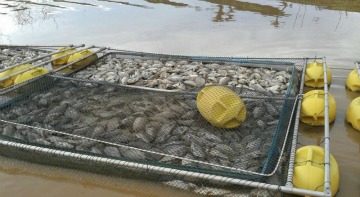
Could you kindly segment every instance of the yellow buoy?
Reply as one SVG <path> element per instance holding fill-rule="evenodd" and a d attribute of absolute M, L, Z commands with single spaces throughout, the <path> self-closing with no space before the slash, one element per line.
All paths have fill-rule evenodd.
<path fill-rule="evenodd" d="M 315 62 L 307 64 L 306 68 L 305 77 L 305 85 L 311 87 L 317 88 L 320 87 L 324 87 L 324 74 L 323 63 Z M 327 75 L 327 83 L 330 84 L 332 80 L 332 75 L 331 71 L 329 67 L 326 67 Z"/>
<path fill-rule="evenodd" d="M 197 106 L 201 115 L 209 122 L 213 125 L 217 127 L 224 128 L 233 128 L 238 126 L 245 120 L 246 114 L 246 110 L 245 106 L 243 102 L 237 94 L 230 89 L 226 87 L 220 86 L 209 86 L 204 88 L 197 94 Z"/>
<path fill-rule="evenodd" d="M 71 48 L 69 47 L 63 47 L 63 48 L 58 49 L 59 53 L 57 53 L 51 56 L 51 59 L 54 59 L 67 54 L 72 53 L 77 51 L 76 49 L 66 50 L 67 49 Z M 61 66 L 62 65 L 68 64 L 67 63 L 70 56 L 69 54 L 68 56 L 66 56 L 56 60 L 53 60 L 51 63 L 52 65 L 55 69 Z"/>
<path fill-rule="evenodd" d="M 347 122 L 351 123 L 352 127 L 360 131 L 360 97 L 357 97 L 351 102 L 347 109 L 346 116 L 346 118 Z"/>
<path fill-rule="evenodd" d="M 360 91 L 360 77 L 358 75 L 358 71 L 359 70 L 355 69 L 354 70 L 350 72 L 346 80 L 346 87 L 352 91 L 357 92 L 355 91 Z"/>
<path fill-rule="evenodd" d="M 25 69 L 31 67 L 31 64 L 24 64 L 13 68 L 0 73 L 0 79 L 8 76 Z M 10 78 L 0 82 L 0 87 L 4 88 L 10 86 L 14 84 L 14 81 L 18 75 L 15 75 Z"/>
<path fill-rule="evenodd" d="M 325 174 L 324 165 L 324 156 L 325 152 L 324 148 L 317 146 L 305 146 L 300 148 L 296 151 L 294 172 L 293 181 L 294 187 L 303 189 L 319 191 L 324 191 L 324 172 Z M 330 171 L 331 191 L 333 197 L 337 193 L 339 186 L 339 179 L 340 175 L 338 163 L 332 155 L 330 155 Z"/>
<path fill-rule="evenodd" d="M 14 84 L 19 84 L 25 81 L 29 80 L 33 78 L 47 73 L 48 71 L 47 69 L 43 68 L 36 68 L 32 69 L 23 73 L 18 75 L 14 81 Z"/>
<path fill-rule="evenodd" d="M 85 57 L 89 55 L 91 55 L 91 56 L 88 57 L 83 60 L 80 61 L 68 67 L 73 68 L 78 68 L 89 64 L 97 60 L 97 55 L 92 53 L 93 52 L 89 50 L 84 50 L 80 52 L 74 54 L 69 57 L 68 62 L 69 63 L 76 61 Z M 93 54 L 92 56 L 91 54 Z"/>
<path fill-rule="evenodd" d="M 313 90 L 304 94 L 301 109 L 301 115 L 300 120 L 305 123 L 316 126 L 324 125 L 325 106 L 324 108 L 325 98 L 324 91 L 320 90 Z M 329 111 L 329 123 L 333 122 L 335 120 L 336 114 L 336 102 L 333 96 L 329 93 L 328 95 Z"/>

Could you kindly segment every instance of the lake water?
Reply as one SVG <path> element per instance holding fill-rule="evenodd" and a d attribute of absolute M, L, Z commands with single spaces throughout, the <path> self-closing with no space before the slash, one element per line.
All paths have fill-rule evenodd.
<path fill-rule="evenodd" d="M 272 57 L 285 57 L 326 56 L 328 65 L 332 67 L 354 68 L 353 62 L 360 59 L 360 0 L 331 0 L 327 1 L 299 0 L 288 1 L 272 0 L 266 1 L 262 0 L 246 1 L 224 0 L 74 0 L 0 0 L 0 44 L 92 44 L 130 50 L 174 54 L 227 56 Z M 190 196 L 187 193 L 167 188 L 153 183 L 112 178 L 64 169 L 34 165 L 0 157 L 0 196 L 25 196 L 29 197 L 60 196 Z M 334 78 L 330 90 L 337 102 L 337 118 L 331 126 L 331 152 L 339 163 L 341 176 L 338 196 L 360 196 L 360 132 L 353 129 L 344 120 L 346 109 L 351 100 L 358 97 L 360 93 L 354 93 L 345 89 L 343 78 Z M 323 135 L 321 127 L 312 128 L 301 124 L 300 143 L 321 145 Z M 332 70 L 335 76 L 345 77 L 350 70 Z"/>

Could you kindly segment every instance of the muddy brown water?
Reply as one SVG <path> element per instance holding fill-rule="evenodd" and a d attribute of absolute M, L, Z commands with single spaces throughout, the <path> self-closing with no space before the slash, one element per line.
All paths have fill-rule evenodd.
<path fill-rule="evenodd" d="M 309 1 L 305 0 L 281 1 L 277 0 L 267 1 L 260 0 L 250 1 L 220 0 L 137 0 L 133 1 L 101 0 L 82 0 L 62 1 L 38 0 L 22 1 L 0 0 L 0 44 L 82 44 L 93 44 L 131 50 L 177 54 L 227 56 L 276 57 L 285 57 L 326 56 L 329 67 L 354 68 L 353 62 L 360 59 L 360 0 Z M 191 194 L 163 186 L 152 182 L 115 178 L 72 170 L 38 165 L 0 157 L 0 196 L 25 196 L 30 197 L 65 196 L 194 196 Z M 329 91 L 334 95 L 337 103 L 337 113 L 335 121 L 330 127 L 331 143 L 330 148 L 340 167 L 340 188 L 337 196 L 360 196 L 360 132 L 353 129 L 345 120 L 346 109 L 351 100 L 360 95 L 344 88 L 344 79 L 351 70 L 333 70 L 333 75 L 343 78 L 334 78 Z M 300 144 L 322 145 L 323 127 L 310 127 L 300 123 Z"/>

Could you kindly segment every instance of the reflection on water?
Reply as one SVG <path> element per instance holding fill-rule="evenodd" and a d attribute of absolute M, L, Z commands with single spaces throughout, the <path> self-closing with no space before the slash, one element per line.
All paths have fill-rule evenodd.
<path fill-rule="evenodd" d="M 236 21 L 235 13 L 245 11 L 250 12 L 264 16 L 271 16 L 276 17 L 272 20 L 271 25 L 278 28 L 282 22 L 279 21 L 279 18 L 295 15 L 296 19 L 299 17 L 300 7 L 297 13 L 292 13 L 287 10 L 288 7 L 293 8 L 293 4 L 312 5 L 316 6 L 317 10 L 320 11 L 326 9 L 343 11 L 348 12 L 360 12 L 360 0 L 355 0 L 339 1 L 341 0 L 329 1 L 321 0 L 319 1 L 303 0 L 280 1 L 276 4 L 272 5 L 268 5 L 260 3 L 232 0 L 198 0 L 217 7 L 214 15 L 211 20 L 215 22 L 225 22 Z M 25 10 L 40 10 L 46 7 L 56 8 L 63 11 L 66 10 L 74 10 L 70 5 L 93 6 L 105 10 L 111 10 L 100 3 L 103 2 L 112 3 L 141 8 L 155 8 L 150 5 L 167 5 L 175 7 L 187 7 L 191 8 L 195 6 L 196 10 L 200 10 L 198 6 L 189 5 L 188 2 L 185 3 L 180 0 L 144 0 L 139 4 L 129 1 L 105 0 L 90 0 L 90 2 L 86 0 L 71 1 L 67 0 L 0 0 L 0 14 L 7 14 Z M 19 17 L 15 19 L 18 25 L 34 23 L 37 20 L 29 19 L 21 19 L 25 21 L 19 22 Z M 31 13 L 35 13 L 29 11 L 21 15 L 27 15 L 27 17 L 34 18 Z M 316 22 L 320 20 L 319 17 L 316 17 L 312 20 Z M 306 15 L 306 6 L 303 14 L 301 15 Z M 42 6 L 42 8 L 36 8 L 36 6 Z M 210 9 L 200 9 L 206 11 Z M 53 14 L 57 14 L 53 10 Z"/>
<path fill-rule="evenodd" d="M 346 88 L 345 90 L 347 91 L 345 91 L 347 99 L 349 99 L 351 101 L 356 98 L 360 96 L 360 94 L 357 92 L 350 91 L 350 90 Z M 345 84 L 344 87 L 345 89 Z"/>
<path fill-rule="evenodd" d="M 248 11 L 266 16 L 284 16 L 285 14 L 283 11 L 278 8 L 271 6 L 267 5 L 263 5 L 254 3 L 245 2 L 234 0 L 202 0 L 213 4 L 215 4 L 225 6 L 229 6 L 230 9 L 230 6 L 233 10 L 242 11 Z"/>
<path fill-rule="evenodd" d="M 132 197 L 136 196 L 149 197 L 159 197 L 163 196 L 180 197 L 195 197 L 199 196 L 192 193 L 181 190 L 173 191 L 175 190 L 158 183 L 144 180 L 138 180 L 126 179 L 119 177 L 114 177 L 67 169 L 40 165 L 11 159 L 0 156 L 0 196 L 23 197 L 43 197 L 47 196 L 56 197 L 72 196 L 81 197 L 97 197 L 101 196 L 112 197 Z M 10 184 L 17 181 L 16 185 Z M 7 188 L 3 186 L 7 184 Z M 14 191 L 11 193 L 8 191 Z"/>
<path fill-rule="evenodd" d="M 288 2 L 298 3 L 299 4 L 312 5 L 316 6 L 319 10 L 326 9 L 330 10 L 334 10 L 350 12 L 360 12 L 360 0 L 285 0 Z"/>
<path fill-rule="evenodd" d="M 51 14 L 52 10 L 48 8 L 44 7 L 34 14 L 35 11 L 30 9 L 25 8 L 16 10 L 16 13 L 14 14 L 14 18 L 17 25 L 23 26 L 25 25 L 32 24 L 38 21 L 43 21 L 51 19 L 53 20 L 56 25 L 56 20 L 55 15 L 53 15 Z"/>
<path fill-rule="evenodd" d="M 88 6 L 92 6 L 96 7 L 97 5 L 89 3 L 83 2 L 70 1 L 64 0 L 52 0 L 55 2 L 61 2 L 73 4 L 83 5 Z"/>
<path fill-rule="evenodd" d="M 111 3 L 115 3 L 124 5 L 137 7 L 144 8 L 148 9 L 151 8 L 151 7 L 143 5 L 130 3 L 128 2 L 121 1 L 111 0 L 96 0 L 99 1 L 107 2 Z"/>
<path fill-rule="evenodd" d="M 184 3 L 177 2 L 166 0 L 145 0 L 146 2 L 156 4 L 164 4 L 173 6 L 177 7 L 181 7 L 188 6 L 188 4 Z"/>
<path fill-rule="evenodd" d="M 234 16 L 234 12 L 237 11 L 247 11 L 259 14 L 266 16 L 274 16 L 276 17 L 273 23 L 272 22 L 273 26 L 278 27 L 279 22 L 278 21 L 279 16 L 285 16 L 284 10 L 286 6 L 286 3 L 282 4 L 285 5 L 281 10 L 278 8 L 272 6 L 246 2 L 243 2 L 235 0 L 221 0 L 223 1 L 215 0 L 202 0 L 213 4 L 216 4 L 218 8 L 216 15 L 213 19 L 214 22 L 222 22 L 235 21 Z"/>
<path fill-rule="evenodd" d="M 352 141 L 353 142 L 357 144 L 358 144 L 358 150 L 360 154 L 360 131 L 358 131 L 353 128 L 352 127 L 350 123 L 348 123 L 345 119 L 344 124 L 345 126 L 346 124 L 346 129 L 347 135 Z"/>

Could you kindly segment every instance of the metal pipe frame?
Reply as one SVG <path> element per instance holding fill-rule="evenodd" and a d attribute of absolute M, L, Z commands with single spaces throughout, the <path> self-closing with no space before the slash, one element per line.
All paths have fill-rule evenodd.
<path fill-rule="evenodd" d="M 0 48 L 25 48 L 23 47 L 30 48 L 34 47 L 38 48 L 36 47 L 43 48 L 49 48 L 64 47 L 69 47 L 67 46 L 71 47 L 75 45 L 71 44 L 65 44 L 63 45 L 0 45 Z"/>
<path fill-rule="evenodd" d="M 326 59 L 324 56 L 322 59 L 323 63 L 324 81 L 324 94 L 325 97 L 324 102 L 324 109 L 325 113 L 324 122 L 325 120 L 324 127 L 324 147 L 325 151 L 324 158 L 324 165 L 325 169 L 324 178 L 324 192 L 318 192 L 311 194 L 306 194 L 304 189 L 302 195 L 321 196 L 331 197 L 332 195 L 331 191 L 330 170 L 330 146 L 329 123 L 329 109 L 328 94 L 329 94 L 328 90 L 327 71 Z M 293 188 L 292 177 L 293 179 L 294 167 L 295 155 L 297 143 L 298 134 L 297 133 L 297 129 L 295 129 L 293 139 L 291 151 L 287 181 L 285 187 L 289 189 Z M 305 66 L 302 77 L 302 84 L 300 90 L 301 93 L 303 91 L 305 68 Z M 297 113 L 301 113 L 301 104 L 302 96 L 300 98 L 298 109 Z M 298 128 L 299 121 L 299 117 L 297 115 L 297 119 L 295 123 L 295 128 Z M 307 59 L 304 64 L 307 65 L 307 61 L 311 59 Z M 311 192 L 316 192 L 311 190 L 305 190 Z M 293 193 L 291 190 L 289 193 Z M 284 191 L 286 190 L 281 190 Z"/>
<path fill-rule="evenodd" d="M 299 93 L 300 96 L 299 96 L 297 112 L 295 122 L 294 131 L 293 136 L 289 162 L 288 173 L 287 179 L 286 186 L 290 188 L 293 188 L 293 186 L 292 182 L 294 170 L 295 158 L 297 144 L 298 132 L 299 122 L 300 118 L 301 108 L 302 99 L 303 91 L 305 76 L 307 61 L 309 60 L 305 59 L 304 60 L 304 65 L 301 77 L 301 81 Z"/>
<path fill-rule="evenodd" d="M 70 152 L 61 150 L 57 150 L 46 148 L 14 142 L 0 139 L 0 144 L 6 146 L 13 147 L 34 152 L 49 154 L 49 155 L 78 159 L 86 161 L 97 162 L 102 163 L 108 165 L 127 167 L 146 170 L 151 172 L 160 173 L 164 173 L 171 174 L 177 176 L 183 176 L 216 182 L 221 183 L 228 183 L 232 184 L 245 186 L 265 189 L 284 192 L 288 193 L 301 195 L 322 196 L 327 196 L 322 192 L 314 191 L 288 187 L 263 183 L 244 180 L 240 179 L 232 178 L 216 175 L 181 170 L 165 167 L 156 166 L 125 161 L 96 156 L 92 156 L 88 155 Z"/>
<path fill-rule="evenodd" d="M 324 141 L 325 155 L 324 166 L 325 164 L 324 183 L 324 192 L 327 196 L 331 196 L 331 191 L 330 186 L 331 188 L 330 175 L 330 144 L 329 125 L 329 105 L 328 98 L 329 94 L 328 90 L 327 71 L 326 63 L 326 59 L 327 58 L 323 57 L 323 61 L 324 79 L 324 88 L 325 104 L 324 109 L 325 107 L 324 127 Z"/>
<path fill-rule="evenodd" d="M 124 55 L 143 56 L 163 56 L 170 57 L 175 56 L 179 58 L 187 59 L 193 61 L 222 61 L 226 62 L 243 63 L 247 63 L 264 64 L 282 66 L 286 65 L 291 66 L 295 65 L 295 63 L 291 62 L 274 62 L 277 60 L 303 60 L 304 58 L 277 58 L 255 57 L 237 57 L 215 56 L 199 56 L 183 55 L 175 54 L 153 53 L 149 52 L 133 51 L 119 49 L 111 48 L 109 50 L 111 54 L 112 53 L 116 54 L 116 53 Z M 256 65 L 257 68 L 260 65 Z"/>

